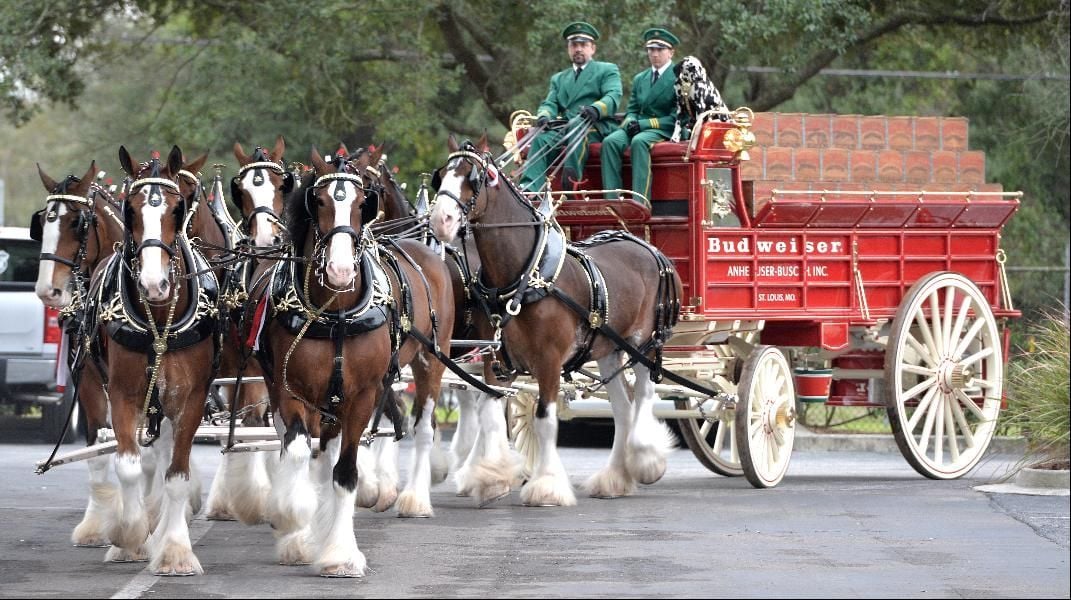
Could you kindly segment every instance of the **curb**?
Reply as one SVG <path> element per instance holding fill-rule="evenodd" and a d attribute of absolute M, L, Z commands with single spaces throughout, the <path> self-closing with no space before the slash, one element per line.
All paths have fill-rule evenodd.
<path fill-rule="evenodd" d="M 801 451 L 881 452 L 886 453 L 900 453 L 899 448 L 892 434 L 857 434 L 817 433 L 797 423 L 793 449 Z M 1024 438 L 1014 437 L 993 437 L 987 450 L 989 454 L 1025 455 L 1026 445 Z"/>
<path fill-rule="evenodd" d="M 1071 495 L 1071 472 L 1064 470 L 1022 468 L 1016 475 L 1015 479 L 1009 483 L 1004 483 L 976 486 L 972 489 L 987 493 L 1005 493 L 1044 496 L 1066 496 Z"/>

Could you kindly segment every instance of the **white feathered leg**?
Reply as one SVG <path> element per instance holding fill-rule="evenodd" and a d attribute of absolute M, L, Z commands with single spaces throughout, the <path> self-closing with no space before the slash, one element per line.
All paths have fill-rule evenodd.
<path fill-rule="evenodd" d="M 229 500 L 229 512 L 245 525 L 252 525 L 264 522 L 266 518 L 268 499 L 271 488 L 266 466 L 267 455 L 275 453 L 261 452 L 249 452 L 247 453 L 229 453 L 224 455 L 226 468 L 224 479 Z"/>
<path fill-rule="evenodd" d="M 356 505 L 361 508 L 371 508 L 376 505 L 379 495 L 379 482 L 375 464 L 377 451 L 375 445 L 380 444 L 384 441 L 377 438 L 370 447 L 357 453 L 357 459 L 358 481 Z"/>
<path fill-rule="evenodd" d="M 615 498 L 632 494 L 635 489 L 635 480 L 629 473 L 626 467 L 629 440 L 633 425 L 633 413 L 623 375 L 619 374 L 606 385 L 610 400 L 614 422 L 614 439 L 608 463 L 604 468 L 589 478 L 582 488 L 591 496 L 598 498 Z M 615 352 L 598 361 L 600 373 L 612 373 L 621 367 L 621 355 Z"/>
<path fill-rule="evenodd" d="M 633 429 L 628 440 L 627 470 L 639 482 L 645 484 L 655 483 L 665 474 L 668 455 L 677 444 L 676 438 L 666 425 L 660 422 L 654 417 L 653 408 L 658 397 L 648 369 L 640 364 L 633 367 L 636 375 L 635 398 L 633 409 Z"/>
<path fill-rule="evenodd" d="M 405 487 L 398 499 L 398 513 L 400 517 L 432 517 L 433 513 L 430 498 L 431 472 L 431 454 L 434 441 L 433 425 L 435 402 L 431 399 L 426 399 L 419 422 L 414 429 L 414 449 L 409 470 L 409 477 Z"/>
<path fill-rule="evenodd" d="M 463 391 L 455 391 L 454 396 L 458 403 L 458 421 L 450 446 L 452 458 L 452 470 L 457 471 L 464 465 L 475 444 L 479 429 L 479 420 L 477 410 L 478 397 L 475 392 Z"/>
<path fill-rule="evenodd" d="M 162 511 L 160 522 L 153 536 L 150 548 L 151 554 L 150 566 L 156 575 L 174 576 L 203 574 L 203 569 L 192 549 L 186 517 L 189 504 L 191 481 L 181 474 L 177 474 L 168 478 L 164 485 L 166 493 L 165 505 Z"/>
<path fill-rule="evenodd" d="M 509 494 L 513 486 L 519 483 L 523 466 L 521 458 L 510 448 L 506 428 L 503 400 L 484 395 L 481 399 L 479 407 L 480 434 L 477 440 L 477 447 L 482 443 L 482 455 L 473 454 L 466 481 L 460 487 L 471 490 L 480 506 L 484 506 Z"/>
<path fill-rule="evenodd" d="M 315 514 L 316 521 L 324 525 L 317 527 L 317 535 L 314 539 L 314 545 L 318 550 L 314 563 L 321 576 L 330 577 L 362 577 L 367 567 L 366 558 L 358 547 L 354 533 L 353 520 L 356 490 L 348 490 L 331 481 L 322 497 L 322 501 Z"/>
<path fill-rule="evenodd" d="M 375 439 L 372 445 L 372 451 L 376 482 L 378 487 L 377 499 L 372 508 L 374 512 L 384 512 L 390 509 L 398 499 L 399 493 L 398 489 L 400 478 L 398 467 L 399 444 L 391 437 L 384 437 Z M 358 461 L 362 453 L 358 451 Z"/>
<path fill-rule="evenodd" d="M 72 544 L 81 547 L 105 547 L 109 545 L 108 532 L 118 515 L 121 502 L 118 487 L 108 480 L 108 471 L 112 461 L 111 455 L 93 457 L 88 460 L 90 491 L 88 502 L 82 521 L 75 527 L 71 537 Z"/>
<path fill-rule="evenodd" d="M 321 513 L 325 510 L 334 510 L 335 494 L 333 490 L 332 480 L 334 467 L 338 461 L 341 449 L 341 436 L 337 436 L 328 442 L 323 451 L 317 456 L 311 459 L 310 474 L 316 490 L 317 506 L 316 516 L 311 520 L 308 535 L 308 539 L 312 544 L 314 540 L 322 540 L 326 538 L 331 524 L 330 519 L 323 519 Z"/>
<path fill-rule="evenodd" d="M 552 401 L 547 404 L 546 416 L 535 418 L 534 425 L 538 446 L 538 453 L 532 477 L 521 489 L 521 501 L 528 506 L 572 506 L 576 504 L 575 494 L 569 481 L 556 446 L 558 426 L 556 401 Z"/>
<path fill-rule="evenodd" d="M 277 538 L 277 553 L 280 564 L 309 564 L 309 555 L 307 537 L 311 520 L 316 510 L 317 503 L 316 492 L 310 477 L 310 438 L 305 434 L 297 436 L 281 450 L 278 470 L 271 489 L 270 501 L 272 522 Z"/>
<path fill-rule="evenodd" d="M 224 453 L 214 475 L 207 499 L 205 516 L 208 520 L 231 521 L 236 520 L 230 509 L 229 491 L 226 480 L 226 473 L 228 469 L 228 464 L 235 455 L 231 453 Z"/>
<path fill-rule="evenodd" d="M 481 409 L 484 400 L 478 395 L 470 407 L 467 414 L 463 403 L 459 420 L 459 430 L 463 427 L 475 431 L 471 446 L 465 457 L 454 469 L 454 479 L 457 496 L 467 497 L 473 494 L 478 482 L 473 473 L 475 468 L 483 461 L 487 453 L 487 444 L 488 434 L 483 431 Z M 462 425 L 467 422 L 471 422 L 469 426 Z M 455 432 L 456 437 L 459 432 Z M 459 455 L 455 453 L 455 457 Z"/>
<path fill-rule="evenodd" d="M 117 519 L 109 534 L 113 546 L 107 552 L 105 560 L 109 562 L 126 562 L 146 560 L 147 554 L 144 546 L 149 530 L 147 515 L 144 508 L 142 491 L 143 473 L 141 456 L 137 454 L 122 454 L 115 457 L 115 468 L 120 487 L 121 495 L 120 511 Z"/>

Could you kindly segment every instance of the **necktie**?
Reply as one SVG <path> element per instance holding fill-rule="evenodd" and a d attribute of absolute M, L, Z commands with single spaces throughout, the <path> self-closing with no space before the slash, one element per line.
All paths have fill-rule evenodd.
<path fill-rule="evenodd" d="M 582 71 L 582 68 L 576 68 L 574 71 L 574 81 L 576 81 L 579 77 Z"/>
<path fill-rule="evenodd" d="M 654 69 L 651 82 L 653 86 L 657 82 L 659 78 L 660 72 Z"/>

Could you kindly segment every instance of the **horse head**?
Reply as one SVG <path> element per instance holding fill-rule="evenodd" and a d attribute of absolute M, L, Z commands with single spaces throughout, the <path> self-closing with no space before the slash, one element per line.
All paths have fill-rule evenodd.
<path fill-rule="evenodd" d="M 188 198 L 181 193 L 179 180 L 183 162 L 181 150 L 175 145 L 168 155 L 166 164 L 161 162 L 156 151 L 147 163 L 136 164 L 124 146 L 119 149 L 120 164 L 132 179 L 128 187 L 124 203 L 123 217 L 126 228 L 125 256 L 135 271 L 138 284 L 148 300 L 158 303 L 166 300 L 171 292 L 171 278 L 175 275 L 174 262 L 178 260 L 178 243 L 185 220 Z"/>
<path fill-rule="evenodd" d="M 304 193 L 294 195 L 301 197 L 303 211 L 288 211 L 287 223 L 297 225 L 305 222 L 305 255 L 315 257 L 322 254 L 320 268 L 326 275 L 328 284 L 336 290 L 350 290 L 354 284 L 361 237 L 360 231 L 364 223 L 363 209 L 367 199 L 363 178 L 353 168 L 347 160 L 348 153 L 343 145 L 329 163 L 319 153 L 315 147 L 311 151 L 311 162 L 313 173 L 311 186 L 303 186 Z M 307 233 L 311 230 L 314 234 L 313 247 L 309 248 Z M 297 221 L 290 219 L 292 215 L 297 217 Z M 295 245 L 297 251 L 303 251 Z"/>
<path fill-rule="evenodd" d="M 48 307 L 65 308 L 73 300 L 72 285 L 72 275 L 77 271 L 88 271 L 85 260 L 92 249 L 99 253 L 99 240 L 95 248 L 88 248 L 91 241 L 89 231 L 95 219 L 92 199 L 94 178 L 98 171 L 94 161 L 82 178 L 70 175 L 58 184 L 38 166 L 40 179 L 47 192 L 44 208 L 34 213 L 31 219 L 31 237 L 42 243 L 38 277 L 34 291 Z"/>
<path fill-rule="evenodd" d="M 429 218 L 433 232 L 439 240 L 448 243 L 454 239 L 463 221 L 477 222 L 487 207 L 487 187 L 498 186 L 499 174 L 490 156 L 486 134 L 475 144 L 468 141 L 459 146 L 452 135 L 448 141 L 449 156 L 446 164 L 434 173 L 431 186 L 435 193 Z"/>
<path fill-rule="evenodd" d="M 283 168 L 285 141 L 280 135 L 270 153 L 258 146 L 250 156 L 245 153 L 240 143 L 234 143 L 233 153 L 240 166 L 238 175 L 231 180 L 231 198 L 242 214 L 242 231 L 258 246 L 262 247 L 278 245 L 284 241 L 284 229 L 279 220 L 286 196 L 294 189 L 294 176 Z"/>

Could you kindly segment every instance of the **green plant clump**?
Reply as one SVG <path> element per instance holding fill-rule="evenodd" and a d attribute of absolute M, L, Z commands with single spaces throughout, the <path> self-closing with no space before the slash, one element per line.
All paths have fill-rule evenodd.
<path fill-rule="evenodd" d="M 1019 427 L 1028 443 L 1028 466 L 1039 468 L 1068 468 L 1071 403 L 1071 382 L 1071 358 L 1069 354 L 1069 330 L 1067 318 L 1062 315 L 1054 315 L 1031 328 L 1031 344 L 1010 364 L 1008 419 L 1010 423 Z"/>

